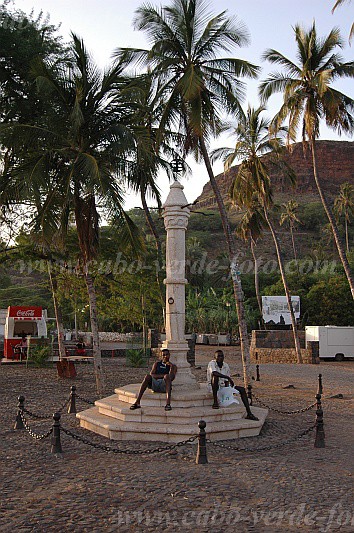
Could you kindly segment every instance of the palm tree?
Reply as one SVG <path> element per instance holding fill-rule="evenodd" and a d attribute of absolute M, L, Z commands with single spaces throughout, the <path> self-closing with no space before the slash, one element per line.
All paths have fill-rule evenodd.
<path fill-rule="evenodd" d="M 259 287 L 258 268 L 258 261 L 255 250 L 258 239 L 261 238 L 265 221 L 260 203 L 255 200 L 250 204 L 252 205 L 246 207 L 241 219 L 236 229 L 236 234 L 245 242 L 250 242 L 250 247 L 254 263 L 254 280 L 256 296 L 261 318 L 262 325 L 265 329 L 265 324 L 263 318 L 262 304 Z"/>
<path fill-rule="evenodd" d="M 117 51 L 117 56 L 123 64 L 129 65 L 133 63 L 146 65 L 160 84 L 162 100 L 164 104 L 160 121 L 161 132 L 177 127 L 185 136 L 184 153 L 193 152 L 196 158 L 202 157 L 205 164 L 220 214 L 227 243 L 239 324 L 245 383 L 249 382 L 250 375 L 249 362 L 249 350 L 241 280 L 236 258 L 236 246 L 230 227 L 223 199 L 215 178 L 208 152 L 208 143 L 210 138 L 219 134 L 224 122 L 222 113 L 231 111 L 237 114 L 244 91 L 244 84 L 240 81 L 239 76 L 256 77 L 258 68 L 246 61 L 234 58 L 220 58 L 218 54 L 247 43 L 248 39 L 245 29 L 227 17 L 225 11 L 215 16 L 209 15 L 207 3 L 203 0 L 171 0 L 171 4 L 158 9 L 145 4 L 136 11 L 135 28 L 146 33 L 151 44 L 150 50 L 125 48 Z"/>
<path fill-rule="evenodd" d="M 159 119 L 162 112 L 162 103 L 160 97 L 160 89 L 159 84 L 155 84 L 151 72 L 131 78 L 127 87 L 124 91 L 124 95 L 128 102 L 136 108 L 136 114 L 134 118 L 133 131 L 135 142 L 135 147 L 133 158 L 127 169 L 127 176 L 129 185 L 135 193 L 139 193 L 147 224 L 155 241 L 157 260 L 156 276 L 159 289 L 162 309 L 165 318 L 164 296 L 162 272 L 163 268 L 162 245 L 159 233 L 147 203 L 148 197 L 156 201 L 159 212 L 161 208 L 160 191 L 155 182 L 160 171 L 164 170 L 171 179 L 172 171 L 168 159 L 177 155 L 173 147 L 173 141 L 178 137 L 169 131 L 163 131 L 162 141 L 158 142 L 158 137 L 162 135 L 158 127 Z"/>
<path fill-rule="evenodd" d="M 236 158 L 241 160 L 237 175 L 233 181 L 230 191 L 231 197 L 239 207 L 250 207 L 255 202 L 260 204 L 263 210 L 264 218 L 271 232 L 275 246 L 283 285 L 291 318 L 297 362 L 302 364 L 302 359 L 295 315 L 293 309 L 284 266 L 280 243 L 269 214 L 269 209 L 272 204 L 272 193 L 269 166 L 278 166 L 294 184 L 294 175 L 292 171 L 282 158 L 283 152 L 283 145 L 281 136 L 269 138 L 269 131 L 270 121 L 260 116 L 265 107 L 255 109 L 249 106 L 246 114 L 242 114 L 235 129 L 236 144 L 234 149 L 218 149 L 214 154 L 218 156 L 223 156 L 225 160 L 225 172 L 229 169 Z M 267 154 L 266 158 L 261 156 Z"/>
<path fill-rule="evenodd" d="M 332 9 L 332 13 L 340 6 L 345 3 L 351 3 L 351 0 L 336 0 L 336 1 Z M 350 43 L 354 35 L 354 23 L 352 23 L 349 36 L 349 41 Z"/>
<path fill-rule="evenodd" d="M 294 238 L 294 228 L 296 223 L 301 223 L 297 215 L 297 211 L 299 204 L 294 200 L 289 200 L 288 202 L 281 204 L 284 210 L 281 214 L 280 221 L 280 225 L 287 223 L 289 227 L 291 235 L 294 257 L 296 264 L 298 267 L 296 250 Z"/>
<path fill-rule="evenodd" d="M 57 277 L 56 273 L 52 267 L 50 259 L 47 263 L 48 267 L 48 272 L 53 301 L 57 329 L 58 341 L 59 360 L 63 360 L 66 354 L 65 350 L 64 339 L 64 332 L 63 319 L 62 314 L 61 307 L 58 300 L 58 284 Z"/>
<path fill-rule="evenodd" d="M 29 148 L 25 153 L 20 153 L 21 163 L 12 169 L 12 174 L 21 183 L 30 184 L 36 206 L 41 206 L 38 212 L 37 221 L 40 227 L 57 226 L 59 221 L 61 229 L 64 233 L 68 225 L 70 212 L 74 214 L 79 244 L 79 255 L 89 297 L 91 327 L 93 339 L 94 368 L 98 395 L 103 395 L 104 381 L 99 343 L 96 295 L 91 269 L 92 260 L 96 257 L 99 245 L 99 212 L 105 212 L 106 216 L 126 223 L 125 236 L 134 237 L 134 225 L 122 208 L 123 198 L 118 179 L 124 168 L 126 152 L 134 150 L 133 138 L 126 125 L 131 117 L 131 110 L 119 97 L 119 87 L 126 83 L 121 77 L 121 68 L 114 66 L 102 75 L 92 61 L 82 41 L 74 35 L 71 50 L 73 60 L 68 64 L 63 64 L 54 68 L 40 60 L 33 68 L 33 74 L 36 78 L 40 96 L 47 100 L 47 112 L 40 123 L 30 127 L 18 127 L 15 132 L 29 133 L 27 141 Z"/>
<path fill-rule="evenodd" d="M 334 202 L 334 210 L 338 219 L 342 214 L 344 215 L 345 225 L 346 247 L 347 254 L 349 254 L 349 244 L 348 225 L 350 222 L 350 217 L 354 215 L 354 189 L 353 185 L 348 182 L 341 184 L 339 193 Z"/>
<path fill-rule="evenodd" d="M 354 100 L 333 88 L 331 84 L 336 78 L 354 77 L 354 62 L 343 63 L 341 56 L 333 51 L 343 46 L 338 29 L 334 29 L 323 39 L 318 38 L 314 22 L 309 31 L 305 31 L 299 25 L 295 26 L 295 35 L 299 65 L 293 62 L 280 53 L 272 49 L 265 52 L 263 58 L 273 63 L 278 64 L 284 67 L 284 73 L 272 73 L 260 86 L 260 94 L 264 102 L 274 93 L 283 91 L 283 104 L 273 120 L 273 127 L 275 132 L 288 116 L 289 122 L 288 140 L 295 141 L 300 124 L 304 146 L 309 143 L 311 151 L 314 177 L 321 200 L 332 229 L 338 252 L 341 260 L 354 298 L 354 284 L 351 271 L 329 203 L 323 191 L 317 169 L 316 152 L 316 140 L 319 136 L 320 120 L 324 119 L 327 125 L 339 133 L 344 132 L 352 133 L 354 125 L 354 119 L 352 113 L 354 109 Z"/>

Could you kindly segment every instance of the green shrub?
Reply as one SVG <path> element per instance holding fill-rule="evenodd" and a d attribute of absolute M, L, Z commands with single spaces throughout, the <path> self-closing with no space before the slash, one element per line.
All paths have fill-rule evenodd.
<path fill-rule="evenodd" d="M 301 221 L 301 231 L 305 230 L 313 232 L 318 230 L 328 221 L 321 202 L 310 202 L 300 207 L 299 217 Z"/>
<path fill-rule="evenodd" d="M 143 349 L 127 349 L 126 352 L 126 360 L 128 365 L 134 368 L 138 368 L 146 365 L 146 358 L 145 358 Z"/>
<path fill-rule="evenodd" d="M 36 367 L 43 367 L 46 365 L 48 357 L 50 356 L 51 350 L 50 346 L 39 346 L 34 345 L 36 346 L 31 347 L 29 354 L 29 362 L 33 362 Z"/>

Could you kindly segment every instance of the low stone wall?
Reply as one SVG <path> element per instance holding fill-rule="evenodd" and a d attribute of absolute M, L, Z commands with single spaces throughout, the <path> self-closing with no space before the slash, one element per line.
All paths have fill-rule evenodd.
<path fill-rule="evenodd" d="M 103 332 L 99 331 L 99 340 L 102 342 L 117 342 L 134 343 L 138 341 L 142 342 L 142 333 L 140 332 L 127 333 L 113 332 Z M 87 339 L 87 343 L 91 343 L 92 333 L 90 332 L 78 331 L 78 337 L 83 339 L 86 343 L 85 339 Z M 71 332 L 73 337 L 74 333 Z"/>
<path fill-rule="evenodd" d="M 292 364 L 297 363 L 296 353 L 294 348 L 257 348 L 250 351 L 251 363 L 255 364 L 278 363 L 287 363 Z M 312 354 L 311 350 L 301 349 L 301 353 L 304 364 L 313 364 Z"/>
<path fill-rule="evenodd" d="M 293 334 L 291 330 L 253 330 L 250 348 L 250 354 L 251 362 L 255 364 L 274 363 L 297 363 L 296 352 L 295 353 Z M 305 349 L 305 331 L 298 331 L 303 363 L 308 364 L 315 364 L 319 363 L 319 359 L 318 355 L 319 351 L 318 342 L 308 342 Z"/>
<path fill-rule="evenodd" d="M 273 349 L 282 348 L 293 348 L 294 344 L 294 339 L 292 330 L 252 330 L 252 338 L 251 345 L 257 348 L 269 348 Z M 300 348 L 306 348 L 305 343 L 305 331 L 298 331 L 298 335 L 300 344 Z"/>

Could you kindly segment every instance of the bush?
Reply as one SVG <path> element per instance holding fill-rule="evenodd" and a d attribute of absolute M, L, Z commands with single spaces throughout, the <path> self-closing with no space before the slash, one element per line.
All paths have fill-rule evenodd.
<path fill-rule="evenodd" d="M 126 351 L 126 356 L 127 364 L 132 367 L 134 368 L 138 368 L 146 365 L 146 358 L 145 358 L 143 349 L 129 349 L 127 350 Z"/>
<path fill-rule="evenodd" d="M 206 210 L 202 209 L 204 214 L 192 212 L 189 221 L 188 226 L 189 232 L 193 231 L 212 232 L 222 232 L 223 230 L 222 224 L 220 216 L 218 212 L 214 210 Z"/>
<path fill-rule="evenodd" d="M 347 279 L 343 276 L 334 276 L 326 280 L 322 280 L 311 287 L 305 300 L 309 324 L 321 325 L 354 326 L 354 304 Z"/>
<path fill-rule="evenodd" d="M 328 222 L 327 218 L 325 213 L 321 202 L 311 202 L 300 207 L 299 218 L 301 221 L 301 229 L 313 232 L 315 231 L 319 231 L 320 228 Z"/>
<path fill-rule="evenodd" d="M 51 351 L 51 350 L 50 346 L 38 346 L 34 345 L 36 346 L 31 347 L 29 354 L 29 361 L 33 362 L 36 367 L 42 367 L 46 366 L 47 360 L 50 355 Z"/>

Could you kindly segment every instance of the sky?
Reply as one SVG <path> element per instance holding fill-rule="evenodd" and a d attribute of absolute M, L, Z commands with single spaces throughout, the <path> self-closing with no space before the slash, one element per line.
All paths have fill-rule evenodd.
<path fill-rule="evenodd" d="M 348 43 L 349 30 L 354 17 L 354 3 L 346 3 L 331 14 L 335 0 L 209 0 L 210 10 L 214 15 L 226 9 L 229 16 L 235 17 L 246 26 L 250 35 L 250 46 L 235 49 L 235 56 L 249 61 L 260 66 L 262 70 L 258 81 L 247 81 L 247 94 L 245 105 L 259 106 L 258 84 L 274 67 L 261 61 L 261 56 L 265 49 L 274 48 L 290 59 L 295 60 L 295 45 L 293 28 L 297 22 L 307 28 L 316 20 L 318 35 L 325 36 L 335 26 L 340 27 L 346 45 L 341 54 L 346 61 L 352 60 L 354 55 L 354 42 L 351 48 Z M 112 52 L 119 47 L 148 47 L 143 33 L 134 30 L 132 24 L 135 10 L 145 2 L 141 0 L 15 0 L 14 5 L 26 13 L 42 11 L 49 14 L 51 23 L 61 25 L 59 32 L 68 41 L 71 30 L 83 38 L 86 45 L 98 65 L 103 68 L 110 63 Z M 202 191 L 203 186 L 208 180 L 203 164 L 197 165 L 192 160 L 188 160 L 192 170 L 191 176 L 181 179 L 188 202 L 192 202 Z M 354 81 L 349 79 L 336 83 L 335 87 L 349 96 L 354 97 Z M 270 99 L 268 106 L 268 117 L 274 115 L 280 106 L 281 100 L 279 96 L 275 96 Z M 169 186 L 168 177 L 161 175 L 158 182 L 161 192 L 163 202 L 168 194 Z M 139 200 L 132 194 L 128 193 L 125 205 L 127 209 L 141 205 Z M 339 139 L 337 134 L 323 126 L 321 130 L 321 139 Z M 232 137 L 224 137 L 212 146 L 233 146 Z M 155 6 L 168 4 L 168 0 L 151 0 L 149 3 Z M 214 164 L 214 173 L 221 173 L 223 169 L 221 162 Z M 348 137 L 342 136 L 341 140 L 352 140 Z"/>

